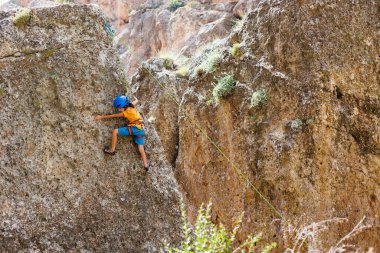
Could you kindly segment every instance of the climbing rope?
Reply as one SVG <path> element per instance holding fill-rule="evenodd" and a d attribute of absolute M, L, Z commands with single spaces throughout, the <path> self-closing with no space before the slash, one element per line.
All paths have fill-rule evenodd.
<path fill-rule="evenodd" d="M 270 202 L 252 183 L 248 178 L 230 158 L 222 150 L 212 138 L 207 134 L 205 130 L 200 127 L 199 124 L 197 124 L 195 119 L 188 113 L 187 114 L 186 108 L 182 107 L 173 94 L 169 93 L 167 93 L 172 100 L 176 103 L 179 108 L 179 109 L 183 109 L 185 116 L 190 119 L 191 124 L 197 128 L 207 139 L 217 150 L 231 165 L 235 172 L 247 182 L 248 184 L 273 211 L 283 220 L 285 220 L 285 218 Z M 157 84 L 165 91 L 167 89 L 166 85 L 165 85 L 161 82 L 153 75 L 152 74 L 150 70 L 148 70 L 149 75 L 154 79 Z"/>

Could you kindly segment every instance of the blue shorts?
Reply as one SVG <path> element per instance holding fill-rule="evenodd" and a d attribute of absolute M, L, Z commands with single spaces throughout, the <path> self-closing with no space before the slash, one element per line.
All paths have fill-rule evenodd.
<path fill-rule="evenodd" d="M 136 127 L 132 126 L 131 125 L 132 134 L 134 137 L 134 142 L 138 145 L 144 145 L 145 140 L 144 135 L 145 137 L 145 133 L 144 130 L 141 130 Z M 118 128 L 118 134 L 121 136 L 130 136 L 130 134 L 127 126 L 125 127 Z"/>

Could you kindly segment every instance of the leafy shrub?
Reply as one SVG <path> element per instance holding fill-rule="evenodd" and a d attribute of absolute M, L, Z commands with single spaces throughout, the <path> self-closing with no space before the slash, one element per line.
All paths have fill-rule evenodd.
<path fill-rule="evenodd" d="M 194 228 L 192 228 L 187 218 L 183 203 L 181 206 L 183 239 L 178 247 L 172 247 L 167 244 L 161 251 L 161 253 L 197 253 L 212 252 L 225 253 L 232 252 L 236 253 L 251 252 L 258 250 L 261 236 L 256 236 L 250 235 L 240 246 L 233 246 L 236 239 L 236 235 L 242 221 L 242 214 L 235 223 L 234 228 L 231 232 L 227 232 L 224 226 L 221 223 L 219 226 L 212 223 L 210 214 L 211 210 L 211 203 L 207 205 L 206 210 L 202 205 L 199 211 Z M 261 248 L 261 252 L 269 252 L 278 245 L 276 243 L 272 243 Z"/>
<path fill-rule="evenodd" d="M 231 54 L 235 59 L 238 55 L 241 47 L 241 44 L 239 43 L 234 43 L 231 49 Z"/>
<path fill-rule="evenodd" d="M 178 0 L 170 0 L 169 9 L 169 10 L 173 12 L 179 8 L 184 6 L 185 4 L 182 2 Z"/>
<path fill-rule="evenodd" d="M 252 94 L 251 101 L 251 107 L 255 107 L 259 105 L 260 104 L 264 104 L 267 100 L 268 99 L 266 91 L 263 89 L 259 89 L 261 90 L 256 91 Z"/>
<path fill-rule="evenodd" d="M 225 75 L 225 76 L 219 79 L 217 85 L 214 87 L 213 92 L 213 97 L 216 103 L 218 103 L 219 102 L 221 97 L 224 97 L 230 94 L 235 86 L 236 85 L 236 81 L 232 75 Z"/>
<path fill-rule="evenodd" d="M 25 26 L 30 22 L 31 18 L 31 13 L 30 9 L 24 8 L 17 12 L 14 18 L 13 19 L 13 23 L 16 27 L 20 28 Z"/>

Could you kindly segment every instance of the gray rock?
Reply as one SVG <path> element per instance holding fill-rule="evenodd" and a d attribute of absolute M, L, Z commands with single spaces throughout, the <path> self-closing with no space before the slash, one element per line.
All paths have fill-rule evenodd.
<path fill-rule="evenodd" d="M 13 23 L 14 12 L 0 12 L 0 133 L 0 252 L 13 252 L 158 252 L 164 239 L 175 243 L 179 237 L 179 195 L 170 164 L 163 158 L 164 152 L 156 131 L 147 124 L 146 148 L 152 169 L 146 174 L 136 148 L 128 138 L 119 138 L 116 156 L 106 157 L 101 150 L 110 143 L 111 129 L 125 125 L 124 120 L 94 121 L 94 115 L 112 113 L 112 101 L 116 95 L 124 93 L 123 77 L 116 51 L 112 45 L 112 40 L 105 30 L 101 12 L 92 6 L 79 6 L 62 5 L 52 8 L 32 9 L 29 22 L 17 28 Z"/>

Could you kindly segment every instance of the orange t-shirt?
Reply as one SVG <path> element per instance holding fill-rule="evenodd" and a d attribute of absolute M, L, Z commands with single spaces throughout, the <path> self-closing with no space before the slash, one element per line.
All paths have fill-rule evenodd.
<path fill-rule="evenodd" d="M 129 122 L 128 126 L 134 126 L 140 129 L 140 130 L 144 128 L 143 127 L 141 124 L 142 120 L 142 118 L 140 114 L 137 110 L 136 108 L 132 107 L 127 107 L 123 112 L 124 117 L 127 118 L 127 119 Z"/>

